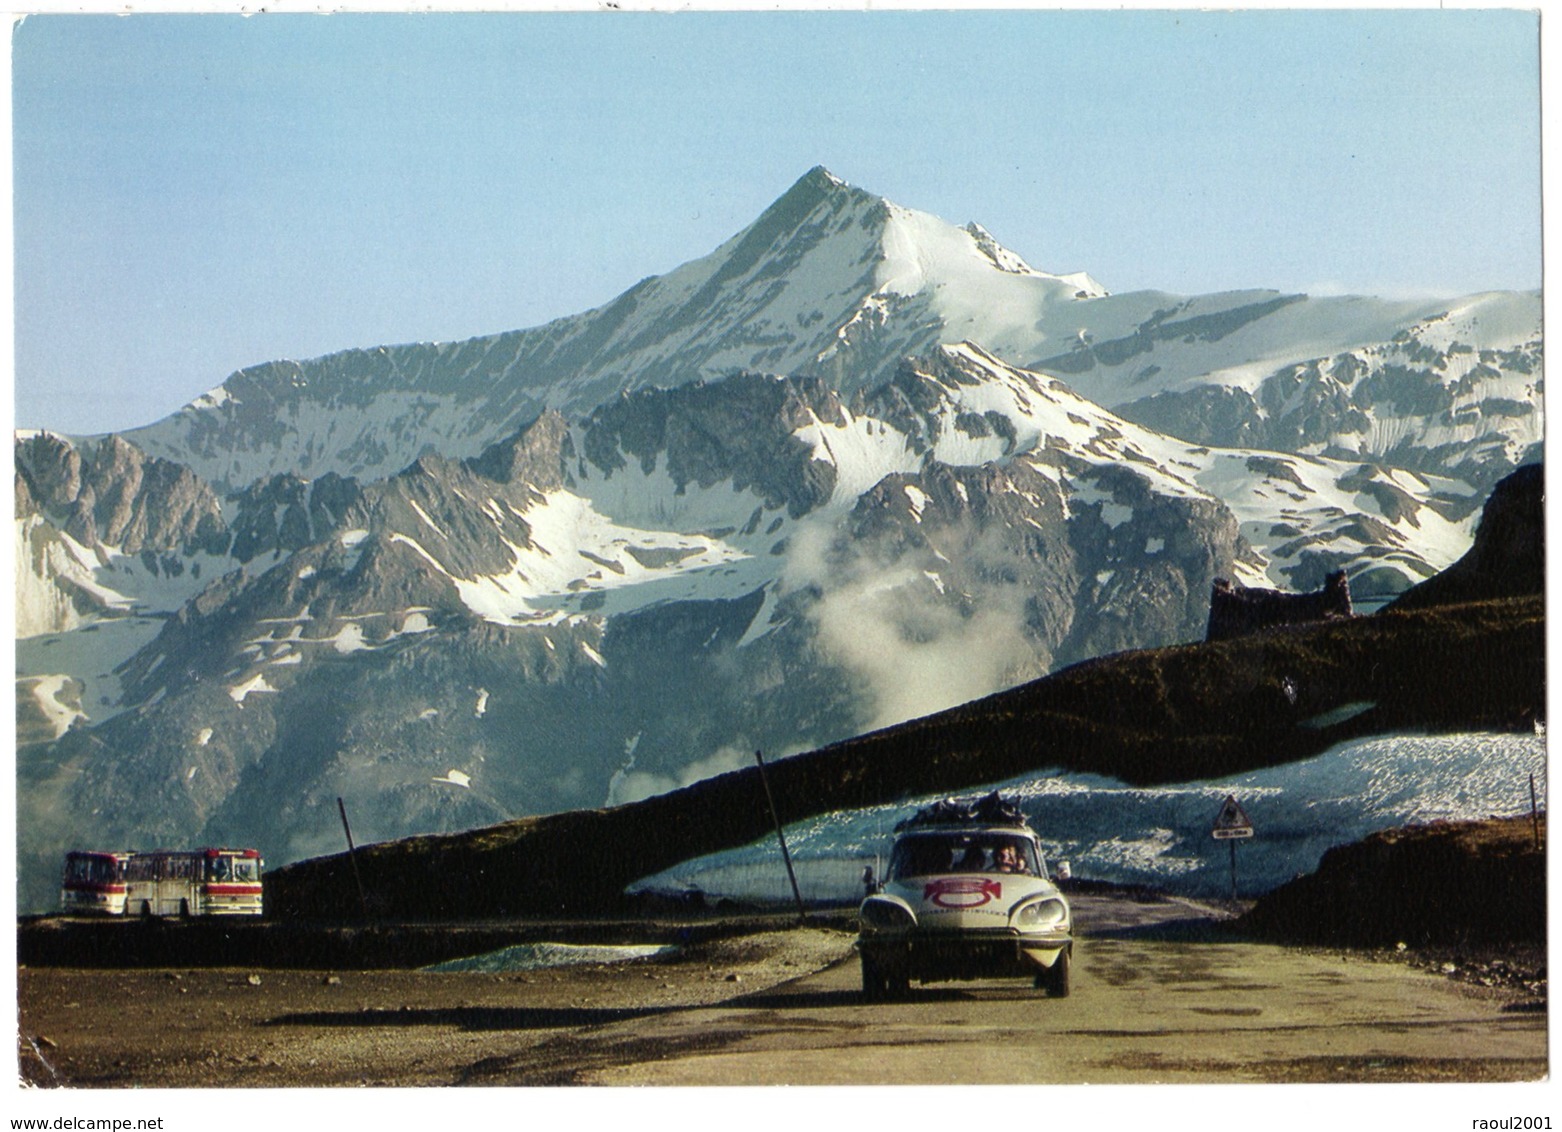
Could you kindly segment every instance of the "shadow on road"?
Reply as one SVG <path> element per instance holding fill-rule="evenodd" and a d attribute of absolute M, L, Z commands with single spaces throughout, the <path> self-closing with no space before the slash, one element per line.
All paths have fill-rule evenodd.
<path fill-rule="evenodd" d="M 724 1005 L 748 1009 L 776 1009 L 785 1010 L 854 1007 L 878 1008 L 897 1005 L 918 1005 L 985 1000 L 993 997 L 1035 999 L 1046 998 L 1042 992 L 1031 989 L 1028 982 L 1015 980 L 1001 986 L 989 982 L 977 987 L 959 985 L 917 986 L 902 995 L 868 1003 L 857 989 L 790 991 L 781 989 L 736 999 Z"/>
<path fill-rule="evenodd" d="M 697 1008 L 686 1006 L 589 1008 L 464 1007 L 425 1009 L 326 1011 L 297 1012 L 280 1015 L 262 1023 L 269 1026 L 381 1027 L 455 1026 L 468 1031 L 564 1029 L 608 1024 L 658 1016 Z"/>
<path fill-rule="evenodd" d="M 263 1025 L 341 1028 L 451 1026 L 468 1031 L 575 1029 L 703 1010 L 807 1010 L 968 1001 L 981 996 L 962 986 L 919 987 L 899 998 L 867 1003 L 857 989 L 773 989 L 713 1003 L 659 1006 L 596 1007 L 474 1007 L 375 1009 L 293 1012 L 266 1019 Z M 1037 993 L 1025 988 L 1013 993 L 1028 998 Z"/>

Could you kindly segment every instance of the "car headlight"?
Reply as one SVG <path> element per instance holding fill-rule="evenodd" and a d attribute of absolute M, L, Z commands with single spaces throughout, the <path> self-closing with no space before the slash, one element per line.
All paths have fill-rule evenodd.
<path fill-rule="evenodd" d="M 1068 911 L 1064 902 L 1056 897 L 1050 897 L 1022 904 L 1013 914 L 1012 919 L 1014 926 L 1023 930 L 1044 930 L 1057 927 L 1067 919 Z"/>
<path fill-rule="evenodd" d="M 911 911 L 899 902 L 884 898 L 874 897 L 864 901 L 859 910 L 859 916 L 863 930 L 880 932 L 903 931 L 915 926 L 915 918 Z"/>

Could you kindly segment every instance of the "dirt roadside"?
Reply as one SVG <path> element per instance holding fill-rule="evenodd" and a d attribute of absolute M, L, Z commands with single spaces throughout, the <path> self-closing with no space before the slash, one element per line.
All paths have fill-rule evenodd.
<path fill-rule="evenodd" d="M 1381 962 L 1359 953 L 1238 942 L 1215 932 L 1208 910 L 1176 901 L 1097 895 L 1075 901 L 1084 926 L 1072 998 L 1048 1001 L 1013 983 L 946 984 L 918 989 L 906 1002 L 861 1003 L 850 932 L 817 928 L 768 932 L 690 945 L 671 957 L 497 974 L 356 970 L 23 968 L 19 973 L 19 1055 L 23 1080 L 42 1087 L 283 1087 L 614 1084 L 739 1084 L 954 1083 L 1362 1080 L 1533 1080 L 1547 1073 L 1544 1003 L 1523 987 L 1469 985 L 1403 962 Z"/>
<path fill-rule="evenodd" d="M 23 1079 L 35 1086 L 211 1087 L 452 1085 L 464 1083 L 466 1067 L 479 1065 L 492 1054 L 494 1033 L 503 1031 L 507 1047 L 540 1044 L 567 1030 L 722 1002 L 818 971 L 851 955 L 853 935 L 829 928 L 766 932 L 692 945 L 673 957 L 571 966 L 516 973 L 441 973 L 413 970 L 282 970 L 251 968 L 114 969 L 25 967 L 18 972 L 19 1056 Z"/>

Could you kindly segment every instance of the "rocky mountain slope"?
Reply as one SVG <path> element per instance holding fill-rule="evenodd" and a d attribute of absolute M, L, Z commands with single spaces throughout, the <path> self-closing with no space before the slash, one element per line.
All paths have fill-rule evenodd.
<path fill-rule="evenodd" d="M 518 820 L 456 834 L 405 839 L 361 850 L 350 870 L 345 853 L 288 866 L 268 880 L 268 907 L 283 918 L 334 919 L 353 903 L 361 880 L 371 913 L 457 918 L 507 914 L 598 913 L 621 906 L 625 888 L 643 877 L 702 855 L 746 845 L 769 833 L 772 804 L 783 823 L 937 793 L 953 793 L 1043 770 L 1086 772 L 1137 785 L 1199 781 L 1299 760 L 1356 737 L 1410 731 L 1533 730 L 1546 714 L 1545 608 L 1542 577 L 1525 573 L 1529 586 L 1481 600 L 1429 583 L 1418 608 L 1285 627 L 1234 639 L 1102 657 L 959 707 L 857 737 L 771 765 L 766 783 L 753 765 L 628 805 Z M 1524 849 L 1509 829 L 1493 854 L 1483 840 L 1412 833 L 1403 849 L 1391 834 L 1339 852 L 1316 874 L 1280 890 L 1250 918 L 1256 929 L 1320 939 L 1370 939 L 1386 922 L 1437 939 L 1535 929 L 1545 918 L 1527 904 L 1544 885 L 1544 855 Z M 1499 484 L 1470 557 L 1490 563 L 1497 546 L 1513 546 L 1512 529 L 1542 532 L 1539 476 L 1525 469 Z M 1365 855 L 1358 895 L 1380 907 L 1319 916 L 1320 898 Z M 1481 878 L 1499 875 L 1500 915 L 1482 918 Z M 1385 869 L 1394 877 L 1437 877 L 1433 884 L 1403 880 L 1413 899 L 1383 899 Z M 1433 926 L 1427 907 L 1450 914 L 1448 924 Z M 516 883 L 495 888 L 487 877 L 513 877 Z"/>
<path fill-rule="evenodd" d="M 1538 438 L 1538 328 L 1527 323 L 1528 295 L 1431 306 L 1230 296 L 1170 302 L 1166 296 L 1109 296 L 1088 277 L 1039 273 L 974 225 L 961 230 L 854 189 L 816 169 L 723 248 L 590 313 L 541 328 L 453 346 L 392 347 L 246 370 L 169 420 L 116 438 L 17 438 L 19 807 L 26 906 L 48 904 L 59 851 L 87 836 L 100 846 L 219 841 L 262 845 L 274 864 L 337 847 L 336 797 L 346 797 L 362 841 L 478 826 L 517 815 L 627 802 L 744 764 L 756 747 L 786 755 L 968 701 L 1100 653 L 1198 639 L 1214 578 L 1310 589 L 1331 569 L 1349 569 L 1358 593 L 1396 594 L 1464 554 L 1486 481 Z M 1129 420 L 1152 399 L 1202 389 L 1246 392 L 1255 374 L 1258 419 L 1297 431 L 1289 450 L 1223 445 L 1173 413 L 1192 439 Z M 1500 390 L 1532 412 L 1479 410 L 1481 444 L 1407 468 L 1380 460 L 1382 445 L 1436 432 L 1404 390 L 1415 384 L 1478 407 Z M 1295 415 L 1319 387 L 1350 400 L 1366 431 L 1318 434 Z M 1263 391 L 1274 367 L 1300 367 L 1285 397 Z M 1417 377 L 1400 361 L 1391 382 L 1373 364 L 1419 350 Z M 1071 376 L 1012 364 L 1050 353 Z M 1359 371 L 1330 362 L 1350 350 L 1372 354 Z M 1123 376 L 1134 357 L 1160 370 Z"/>

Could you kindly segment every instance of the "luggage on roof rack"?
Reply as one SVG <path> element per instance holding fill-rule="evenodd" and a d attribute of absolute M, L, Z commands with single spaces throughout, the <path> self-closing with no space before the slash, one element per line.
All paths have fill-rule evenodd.
<path fill-rule="evenodd" d="M 964 801 L 947 798 L 924 807 L 911 817 L 896 824 L 895 831 L 930 826 L 967 825 L 1028 827 L 1028 820 L 1016 804 L 1004 799 L 995 791 L 975 801 Z"/>

